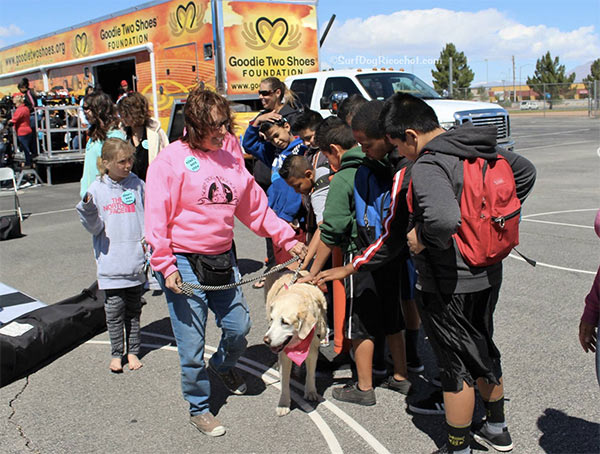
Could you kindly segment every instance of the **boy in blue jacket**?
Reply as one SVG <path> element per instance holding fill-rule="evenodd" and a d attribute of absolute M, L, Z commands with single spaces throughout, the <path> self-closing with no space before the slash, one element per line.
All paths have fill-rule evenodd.
<path fill-rule="evenodd" d="M 267 191 L 269 205 L 278 216 L 286 221 L 297 231 L 299 240 L 302 238 L 303 231 L 300 224 L 304 219 L 304 212 L 300 195 L 280 177 L 279 171 L 286 157 L 293 155 L 304 155 L 307 149 L 302 139 L 295 137 L 291 132 L 290 124 L 283 118 L 277 121 L 261 123 L 259 127 L 248 128 L 244 138 L 244 143 L 249 144 L 254 151 L 253 155 L 271 168 L 271 184 Z M 283 263 L 289 258 L 284 251 L 275 250 L 275 255 L 277 263 Z M 261 133 L 266 140 L 266 143 L 260 140 Z"/>

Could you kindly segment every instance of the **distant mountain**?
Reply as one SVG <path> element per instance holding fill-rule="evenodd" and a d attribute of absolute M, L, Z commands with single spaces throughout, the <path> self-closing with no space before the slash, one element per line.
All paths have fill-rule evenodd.
<path fill-rule="evenodd" d="M 580 65 L 569 71 L 568 71 L 567 75 L 571 75 L 572 73 L 576 73 L 575 82 L 579 82 L 581 81 L 590 74 L 591 70 L 591 64 L 594 62 L 592 61 L 587 62 L 587 63 Z"/>

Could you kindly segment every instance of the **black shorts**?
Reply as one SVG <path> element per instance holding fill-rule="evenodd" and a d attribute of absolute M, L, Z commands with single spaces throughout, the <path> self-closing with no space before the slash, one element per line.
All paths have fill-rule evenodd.
<path fill-rule="evenodd" d="M 373 340 L 377 337 L 395 334 L 406 328 L 398 296 L 399 292 L 399 281 L 397 277 L 397 268 L 393 267 L 383 269 L 375 273 L 361 272 L 351 275 L 346 281 L 347 308 L 345 333 L 349 339 L 369 339 Z"/>
<path fill-rule="evenodd" d="M 485 378 L 489 383 L 498 384 L 502 374 L 500 354 L 492 339 L 493 333 L 493 315 L 498 299 L 500 284 L 478 292 L 461 294 L 440 294 L 424 292 L 416 289 L 416 300 L 424 328 L 436 357 L 440 371 L 440 375 L 443 391 L 454 392 L 462 390 L 463 381 L 472 386 L 477 378 Z"/>

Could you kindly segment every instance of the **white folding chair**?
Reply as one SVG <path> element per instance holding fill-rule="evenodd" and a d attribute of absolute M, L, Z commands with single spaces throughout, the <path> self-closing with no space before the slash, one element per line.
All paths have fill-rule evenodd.
<path fill-rule="evenodd" d="M 15 207 L 14 210 L 18 213 L 21 223 L 23 220 L 22 212 L 18 196 L 17 187 L 18 187 L 15 178 L 15 174 L 12 168 L 6 167 L 0 167 L 0 183 L 5 182 L 3 181 L 8 181 L 12 182 L 12 190 L 14 193 L 14 203 Z"/>

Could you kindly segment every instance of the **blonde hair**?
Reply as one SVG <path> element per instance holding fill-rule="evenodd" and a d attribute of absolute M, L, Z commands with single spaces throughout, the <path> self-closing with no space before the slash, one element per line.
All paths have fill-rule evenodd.
<path fill-rule="evenodd" d="M 20 94 L 13 96 L 13 102 L 16 104 L 23 104 L 25 99 L 24 95 Z"/>
<path fill-rule="evenodd" d="M 108 170 L 103 161 L 112 162 L 118 159 L 120 154 L 123 154 L 127 158 L 134 158 L 135 154 L 135 147 L 130 142 L 117 138 L 108 138 L 104 143 L 102 147 L 101 155 L 97 160 L 97 167 L 101 175 L 108 174 Z"/>

